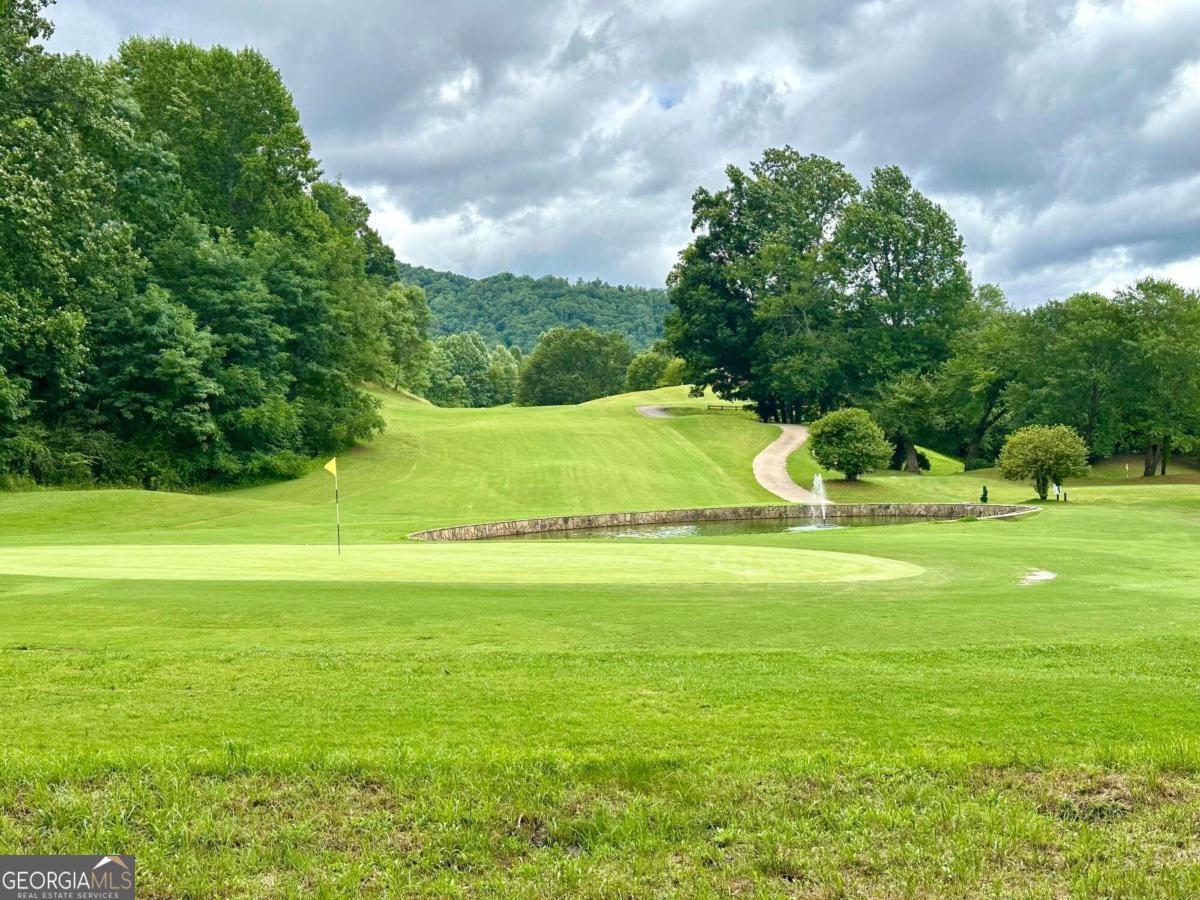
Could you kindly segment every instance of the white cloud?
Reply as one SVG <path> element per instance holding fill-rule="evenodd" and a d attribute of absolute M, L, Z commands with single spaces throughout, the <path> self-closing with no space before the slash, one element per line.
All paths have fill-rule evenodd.
<path fill-rule="evenodd" d="M 784 144 L 842 159 L 864 180 L 874 165 L 899 163 L 961 223 L 976 280 L 996 281 L 1020 304 L 1162 272 L 1196 285 L 1200 235 L 1200 162 L 1195 147 L 1200 121 L 1200 6 L 1194 2 L 1013 0 L 747 0 L 735 9 L 718 0 L 545 0 L 500 4 L 363 0 L 352 15 L 331 15 L 329 5 L 311 0 L 215 0 L 203 7 L 138 0 L 67 0 L 50 11 L 62 27 L 55 45 L 104 54 L 130 33 L 163 33 L 200 42 L 258 46 L 280 67 L 326 169 L 368 196 L 380 231 L 407 261 L 479 275 L 502 270 L 660 285 L 689 236 L 690 194 L 699 185 L 720 186 L 727 162 L 745 166 L 766 147 Z"/>

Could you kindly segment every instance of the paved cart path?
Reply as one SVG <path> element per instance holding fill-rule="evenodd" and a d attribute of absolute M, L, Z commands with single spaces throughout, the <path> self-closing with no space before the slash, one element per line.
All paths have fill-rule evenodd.
<path fill-rule="evenodd" d="M 756 480 L 768 491 L 789 502 L 808 503 L 819 502 L 817 497 L 810 491 L 795 483 L 788 472 L 787 459 L 791 454 L 805 443 L 809 436 L 809 429 L 802 425 L 778 425 L 783 432 L 778 438 L 756 456 L 753 462 L 753 470 Z"/>
<path fill-rule="evenodd" d="M 670 418 L 671 415 L 666 406 L 642 405 L 637 407 L 637 411 L 642 415 L 649 418 Z"/>
<path fill-rule="evenodd" d="M 756 479 L 762 487 L 779 497 L 790 502 L 809 503 L 819 502 L 817 497 L 810 491 L 795 483 L 788 473 L 787 460 L 791 453 L 803 445 L 809 436 L 808 427 L 801 425 L 778 425 L 782 432 L 778 438 L 756 456 L 753 462 L 753 471 Z M 666 406 L 644 405 L 637 407 L 637 412 L 648 418 L 670 418 L 671 414 Z"/>

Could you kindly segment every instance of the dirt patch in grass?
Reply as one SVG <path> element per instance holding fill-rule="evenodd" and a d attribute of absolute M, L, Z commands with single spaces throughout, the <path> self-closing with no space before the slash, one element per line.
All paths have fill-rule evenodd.
<path fill-rule="evenodd" d="M 1068 821 L 1095 823 L 1112 821 L 1129 815 L 1133 812 L 1135 803 L 1154 803 L 1163 799 L 1158 795 L 1145 796 L 1136 798 L 1126 778 L 1118 773 L 1103 773 L 1085 777 L 1081 780 L 1060 786 L 1042 807 L 1042 811 Z"/>

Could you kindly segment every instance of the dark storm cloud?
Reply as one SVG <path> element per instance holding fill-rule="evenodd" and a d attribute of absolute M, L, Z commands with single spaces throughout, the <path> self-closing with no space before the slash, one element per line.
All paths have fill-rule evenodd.
<path fill-rule="evenodd" d="M 136 0 L 65 0 L 50 12 L 60 29 L 55 46 L 107 55 L 130 33 L 154 34 L 263 49 L 283 72 L 326 169 L 369 197 L 379 226 L 405 259 L 479 275 L 503 269 L 659 284 L 688 236 L 690 194 L 697 185 L 720 186 L 727 162 L 745 165 L 766 147 L 784 143 L 844 160 L 864 181 L 875 165 L 899 163 L 960 222 L 976 279 L 997 281 L 1021 304 L 1085 288 L 1112 287 L 1149 270 L 1200 280 L 1200 5 L 1187 2 L 1016 3 L 1011 0 L 828 2 L 669 0 L 659 3 L 532 2 L 488 4 L 470 0 L 430 3 L 365 0 L 352 6 L 307 0 L 213 1 L 203 7 Z"/>

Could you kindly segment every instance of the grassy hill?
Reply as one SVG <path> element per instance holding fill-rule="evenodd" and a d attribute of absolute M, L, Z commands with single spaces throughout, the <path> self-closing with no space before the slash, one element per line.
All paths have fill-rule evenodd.
<path fill-rule="evenodd" d="M 396 393 L 378 392 L 391 426 L 382 436 L 340 458 L 343 525 L 348 539 L 369 542 L 402 540 L 410 531 L 450 524 L 528 516 L 768 502 L 773 496 L 758 486 L 745 462 L 772 440 L 772 430 L 743 417 L 684 417 L 653 421 L 636 413 L 636 404 L 667 403 L 702 408 L 705 400 L 688 400 L 685 388 L 670 388 L 569 407 L 441 409 Z M 308 477 L 226 493 L 182 494 L 107 490 L 0 495 L 0 542 L 95 542 L 99 531 L 107 542 L 310 542 L 328 537 L 332 479 L 316 464 Z"/>
<path fill-rule="evenodd" d="M 617 331 L 626 335 L 635 349 L 644 348 L 662 335 L 664 317 L 668 307 L 665 290 L 620 285 L 616 286 L 599 281 L 580 282 L 549 276 L 537 279 L 505 273 L 479 279 L 402 263 L 396 264 L 401 280 L 424 288 L 432 310 L 436 335 L 477 330 L 489 345 L 503 343 L 530 351 L 542 333 L 557 325 L 588 325 L 600 331 Z"/>
<path fill-rule="evenodd" d="M 144 896 L 411 895 L 1189 896 L 1200 889 L 1200 865 L 1191 852 L 1200 811 L 1197 563 L 1200 559 L 1200 478 L 1113 480 L 1106 471 L 1070 488 L 1072 499 L 1025 520 L 947 523 L 652 542 L 431 545 L 401 542 L 413 528 L 522 515 L 772 501 L 752 480 L 749 461 L 777 432 L 740 415 L 712 414 L 676 389 L 553 409 L 442 410 L 387 394 L 388 434 L 340 460 L 347 555 L 333 555 L 329 477 L 320 470 L 293 482 L 206 496 L 112 491 L 0 494 L 0 679 L 8 702 L 0 707 L 0 846 L 11 852 L 79 852 L 81 847 L 135 852 Z M 893 474 L 831 487 L 835 499 L 971 499 L 987 472 L 915 477 Z M 839 581 L 864 559 L 896 564 L 884 581 Z M 637 415 L 640 402 L 685 406 L 692 414 L 657 420 Z M 1029 488 L 989 480 L 996 500 L 1028 500 Z M 1031 568 L 1056 572 L 1053 582 L 1020 584 Z M 816 466 L 801 450 L 796 472 Z"/>

